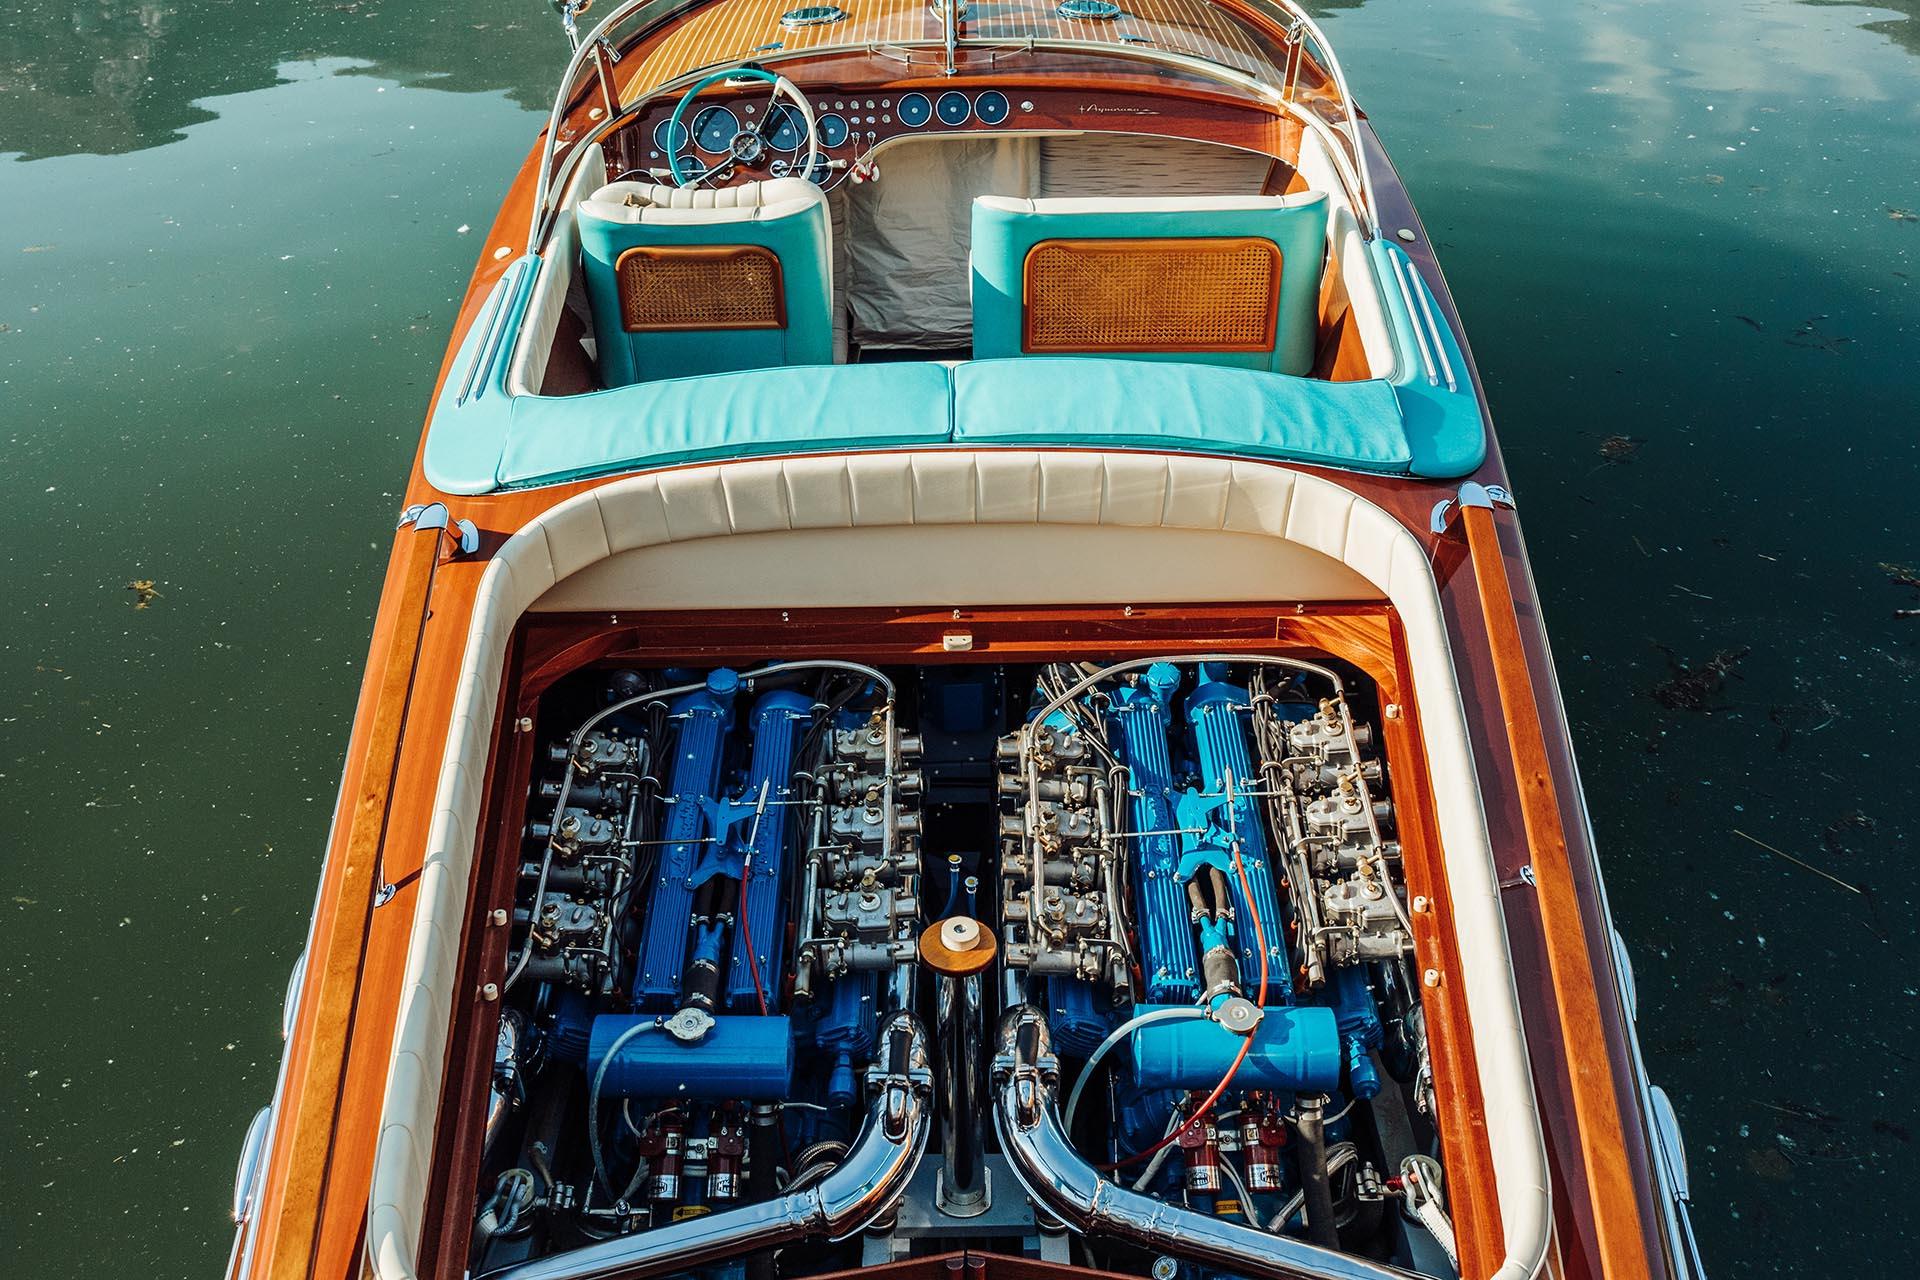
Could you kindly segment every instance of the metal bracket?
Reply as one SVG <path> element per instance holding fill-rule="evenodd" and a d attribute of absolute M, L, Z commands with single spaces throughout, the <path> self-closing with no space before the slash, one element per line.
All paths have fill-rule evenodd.
<path fill-rule="evenodd" d="M 1517 888 L 1523 885 L 1534 888 L 1537 884 L 1537 877 L 1532 864 L 1528 863 L 1522 865 L 1516 875 L 1509 879 L 1499 882 L 1497 887 L 1502 890 Z"/>
<path fill-rule="evenodd" d="M 1443 536 L 1448 532 L 1461 509 L 1465 507 L 1476 507 L 1490 509 L 1497 506 L 1511 509 L 1515 507 L 1515 501 L 1510 491 L 1499 485 L 1481 485 L 1475 482 L 1466 482 L 1460 486 L 1456 496 L 1437 503 L 1431 512 L 1430 531 L 1437 536 Z"/>
<path fill-rule="evenodd" d="M 444 502 L 410 505 L 402 514 L 397 526 L 400 530 L 412 526 L 416 531 L 439 530 L 453 543 L 453 550 L 448 553 L 448 558 L 473 554 L 479 549 L 479 536 L 477 527 L 471 519 L 452 519 Z"/>
<path fill-rule="evenodd" d="M 577 18 L 592 8 L 593 0 L 553 0 L 553 6 L 559 14 L 571 48 L 575 50 L 579 48 L 581 40 Z"/>

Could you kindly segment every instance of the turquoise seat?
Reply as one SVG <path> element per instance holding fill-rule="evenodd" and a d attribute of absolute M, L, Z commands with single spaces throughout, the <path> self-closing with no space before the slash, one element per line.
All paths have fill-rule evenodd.
<path fill-rule="evenodd" d="M 950 434 L 950 375 L 945 365 L 906 363 L 801 367 L 663 380 L 615 391 L 570 398 L 523 397 L 515 401 L 510 425 L 493 458 L 481 461 L 494 485 L 511 486 L 551 483 L 617 470 L 780 453 L 944 445 Z"/>
<path fill-rule="evenodd" d="M 1390 473 L 1407 472 L 1414 458 L 1394 388 L 1382 381 L 1333 383 L 1272 373 L 1200 365 L 1089 358 L 982 360 L 959 365 L 953 372 L 953 442 L 962 445 L 1069 445 L 1078 447 L 1177 450 L 1280 459 Z"/>
<path fill-rule="evenodd" d="M 1025 355 L 1097 355 L 1305 375 L 1314 361 L 1328 207 L 1324 192 L 1291 195 L 1116 199 L 974 199 L 971 231 L 973 354 L 978 360 Z"/>
<path fill-rule="evenodd" d="M 831 225 L 824 194 L 816 184 L 794 177 L 719 189 L 684 188 L 628 182 L 609 184 L 580 201 L 578 224 L 602 382 L 610 388 L 658 379 L 833 362 Z"/>

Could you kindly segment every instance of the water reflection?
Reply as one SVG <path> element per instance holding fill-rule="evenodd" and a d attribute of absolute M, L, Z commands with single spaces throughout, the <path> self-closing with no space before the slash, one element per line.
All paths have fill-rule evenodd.
<path fill-rule="evenodd" d="M 1876 0 L 1864 6 L 1844 0 L 1800 0 L 1800 2 L 1823 8 L 1831 7 L 1868 8 L 1874 10 L 1890 10 L 1901 16 L 1894 18 L 1881 18 L 1861 23 L 1860 28 L 1886 36 L 1896 45 L 1910 53 L 1920 55 L 1920 0 Z"/>
<path fill-rule="evenodd" d="M 274 68 L 290 60 L 337 57 L 364 61 L 369 72 L 404 82 L 430 80 L 434 87 L 457 91 L 503 90 L 520 105 L 544 111 L 567 52 L 558 24 L 545 0 L 422 0 L 402 6 L 385 0 L 327 0 L 313 5 L 239 7 L 227 1 L 75 0 L 18 9 L 0 35 L 0 154 L 32 159 L 75 153 L 120 154 L 175 141 L 186 127 L 212 119 L 201 99 L 269 87 L 278 81 Z M 1318 17 L 1359 8 L 1365 0 L 1312 0 L 1304 6 Z"/>
<path fill-rule="evenodd" d="M 240 7 L 218 0 L 171 4 L 145 0 L 81 0 L 17 9 L 0 36 L 0 153 L 31 159 L 72 153 L 119 154 L 174 141 L 185 127 L 212 119 L 200 100 L 271 86 L 279 80 L 274 68 L 288 60 L 328 56 L 362 59 L 374 73 L 405 82 L 431 78 L 434 87 L 461 92 L 503 90 L 522 105 L 543 109 L 567 51 L 557 22 L 541 0 L 423 0 L 400 7 L 380 0 L 343 0 L 315 5 Z"/>

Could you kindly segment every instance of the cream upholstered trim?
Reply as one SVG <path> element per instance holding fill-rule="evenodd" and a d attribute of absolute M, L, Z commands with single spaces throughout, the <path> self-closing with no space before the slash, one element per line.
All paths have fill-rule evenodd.
<path fill-rule="evenodd" d="M 1310 130 L 1303 134 L 1296 171 L 1311 189 L 1327 192 L 1330 200 L 1328 235 L 1329 253 L 1339 265 L 1339 278 L 1347 295 L 1372 377 L 1392 379 L 1396 373 L 1397 357 L 1377 279 L 1356 215 L 1319 134 Z"/>
<path fill-rule="evenodd" d="M 480 785 L 498 702 L 506 641 L 520 616 L 558 582 L 612 555 L 657 544 L 825 528 L 871 529 L 881 541 L 902 525 L 1079 524 L 1218 531 L 1295 542 L 1340 562 L 1375 585 L 1396 608 L 1406 632 L 1462 961 L 1458 978 L 1469 1008 L 1508 1257 L 1495 1275 L 1510 1280 L 1536 1275 L 1546 1255 L 1550 1220 L 1549 1184 L 1490 844 L 1437 588 L 1419 542 L 1388 514 L 1331 481 L 1275 465 L 1183 455 L 949 450 L 742 461 L 631 477 L 587 491 L 540 515 L 507 541 L 483 575 L 466 649 L 416 909 L 374 1171 L 368 1228 L 369 1259 L 379 1280 L 413 1280 L 444 1068 L 460 927 L 481 807 Z"/>
<path fill-rule="evenodd" d="M 545 377 L 560 319 L 564 313 L 580 252 L 576 208 L 582 185 L 590 179 L 596 186 L 604 179 L 605 167 L 599 144 L 595 143 L 579 165 L 568 200 L 564 200 L 542 258 L 507 379 L 510 396 L 537 395 Z"/>
<path fill-rule="evenodd" d="M 991 196 L 976 197 L 976 204 L 1008 212 L 1070 214 L 1081 213 L 1115 213 L 1225 211 L 1290 208 L 1315 203 L 1323 198 L 1323 191 L 1311 190 L 1285 195 L 1239 195 L 1128 197 L 1058 197 L 1031 199 Z"/>
<path fill-rule="evenodd" d="M 826 201 L 826 194 L 817 184 L 802 178 L 778 178 L 723 188 L 686 188 L 626 181 L 604 185 L 581 202 L 581 214 L 616 223 L 723 223 L 789 216 Z"/>
<path fill-rule="evenodd" d="M 874 527 L 792 530 L 658 544 L 619 553 L 562 580 L 532 605 L 535 612 L 629 610 L 641 599 L 651 609 L 781 608 L 812 599 L 840 606 L 1015 606 L 1036 602 L 1166 604 L 1246 600 L 1357 601 L 1381 599 L 1379 589 L 1342 563 L 1297 544 L 1256 534 L 1158 527 L 1064 524 L 926 525 L 896 525 L 879 538 Z"/>

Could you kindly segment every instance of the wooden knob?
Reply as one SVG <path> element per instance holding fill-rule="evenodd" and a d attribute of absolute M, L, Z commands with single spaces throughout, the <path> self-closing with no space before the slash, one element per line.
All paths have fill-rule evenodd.
<path fill-rule="evenodd" d="M 968 976 L 981 972 L 991 964 L 998 949 L 993 933 L 980 922 L 969 917 L 959 916 L 938 922 L 924 931 L 919 940 L 919 952 L 924 962 L 938 973 L 953 976 Z"/>

